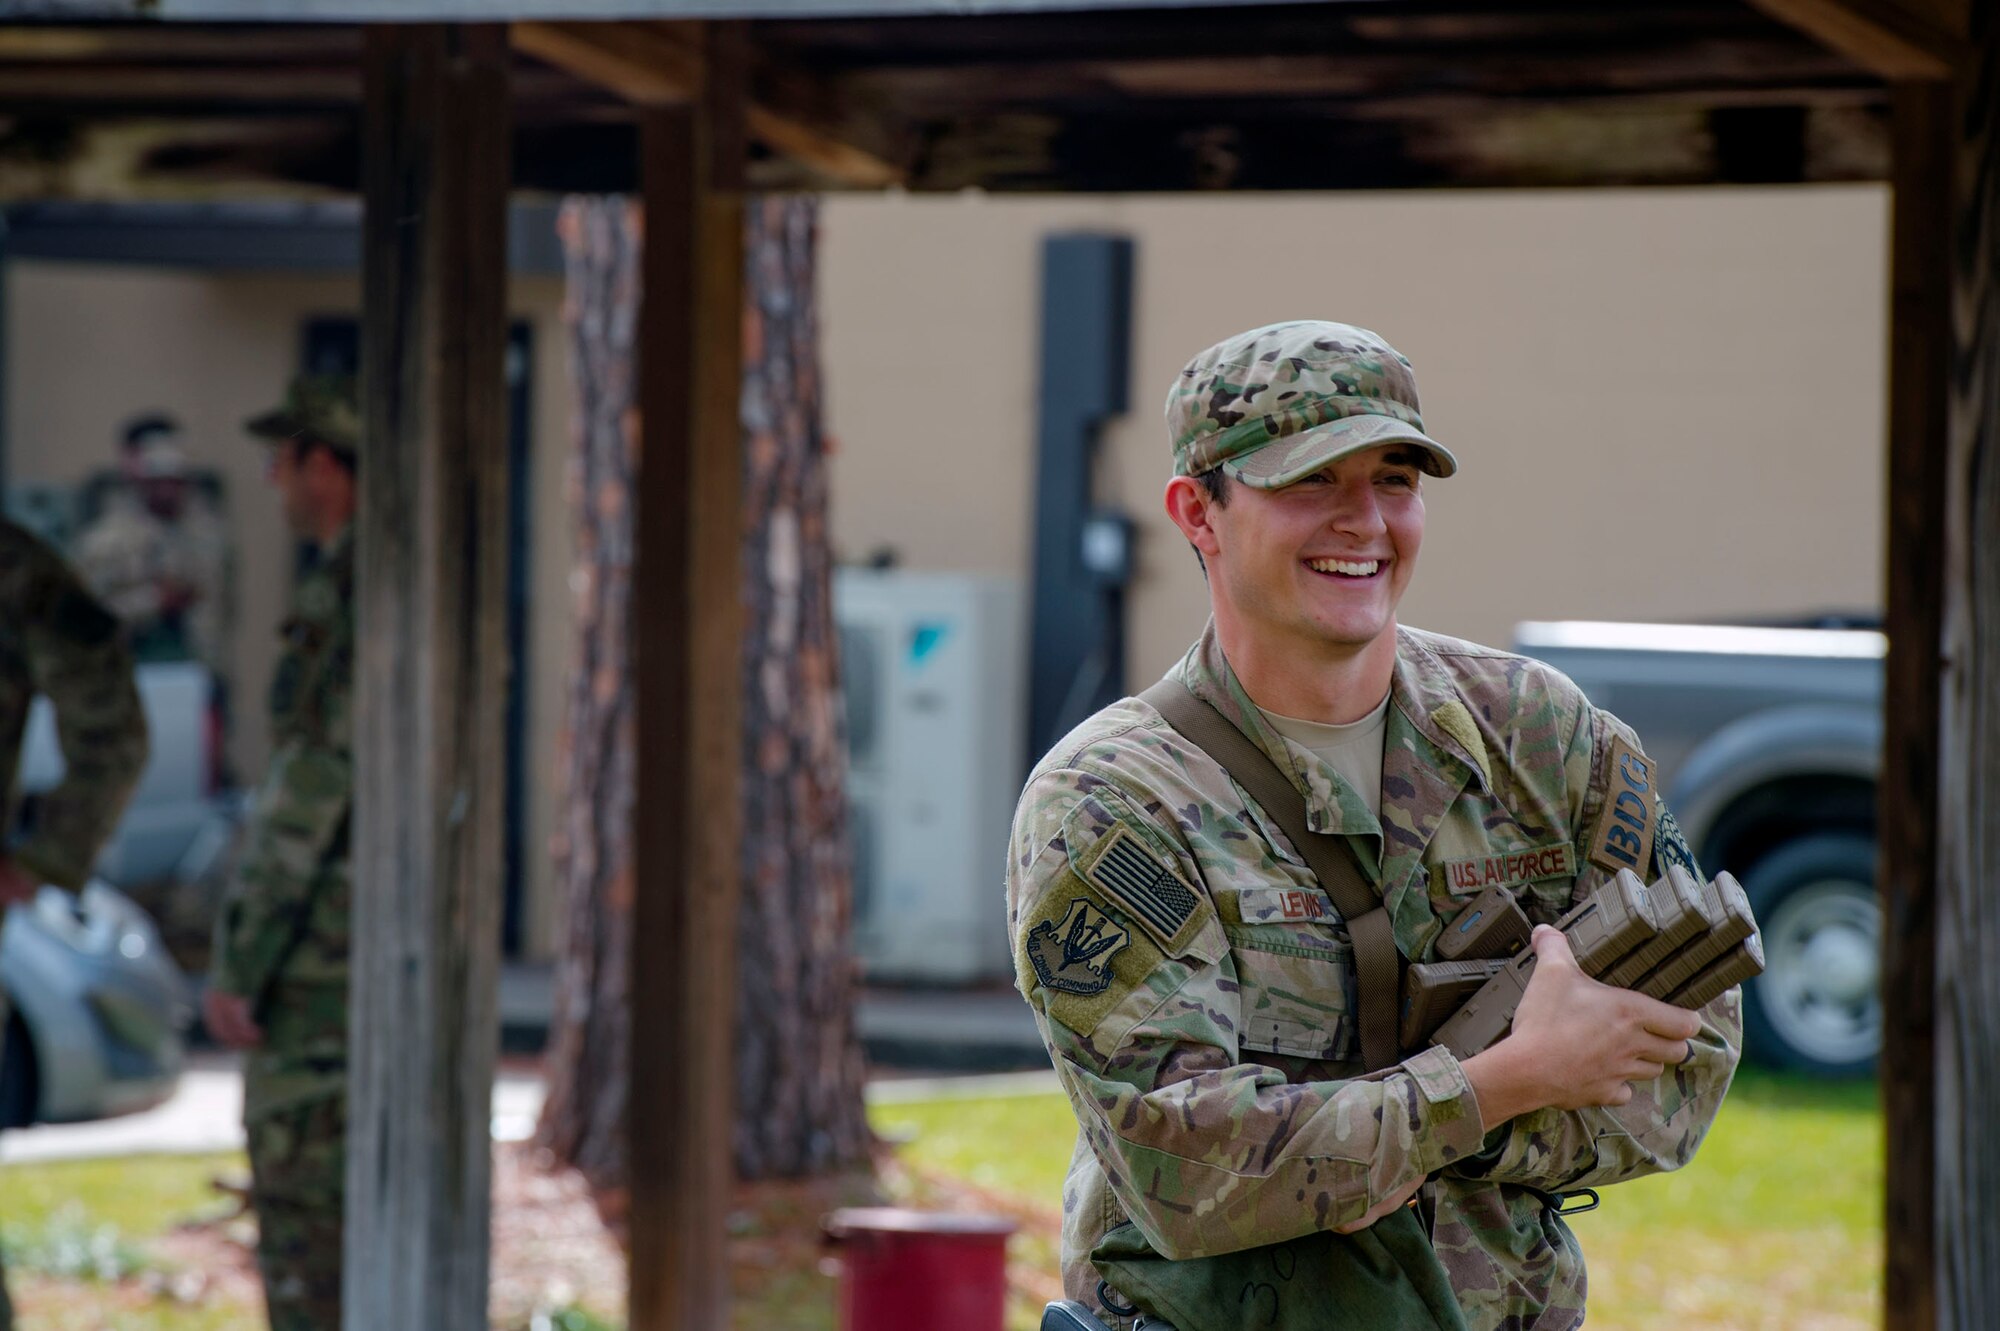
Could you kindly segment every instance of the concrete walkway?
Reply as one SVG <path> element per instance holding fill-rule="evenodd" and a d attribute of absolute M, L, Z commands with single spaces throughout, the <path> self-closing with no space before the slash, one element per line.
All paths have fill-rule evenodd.
<path fill-rule="evenodd" d="M 116 1119 L 81 1124 L 49 1125 L 0 1133 L 0 1168 L 13 1164 L 144 1154 L 199 1154 L 241 1150 L 241 1078 L 233 1056 L 211 1054 L 198 1056 L 183 1074 L 176 1094 L 156 1109 Z M 1053 1070 L 978 1075 L 910 1073 L 901 1069 L 875 1068 L 865 1094 L 871 1105 L 951 1099 L 982 1099 L 1060 1093 Z M 493 1100 L 492 1131 L 495 1141 L 520 1141 L 532 1136 L 546 1090 L 539 1074 L 517 1061 L 497 1078 Z"/>
<path fill-rule="evenodd" d="M 1048 1093 L 1058 1090 L 1027 1006 L 1011 988 L 997 985 L 979 989 L 864 988 L 857 1008 L 857 1025 L 871 1061 L 869 1099 L 876 1102 Z M 175 1095 L 153 1110 L 117 1119 L 73 1125 L 48 1125 L 0 1133 L 0 1164 L 150 1153 L 200 1153 L 241 1149 L 241 1081 L 236 1057 L 223 1052 L 193 1054 Z M 493 1096 L 492 1129 L 496 1141 L 524 1140 L 532 1135 L 545 1091 L 533 1055 L 504 1056 Z M 549 1000 L 547 968 L 508 967 L 501 981 L 501 1010 L 509 1049 L 537 1049 L 545 1032 Z"/>
<path fill-rule="evenodd" d="M 0 1133 L 0 1166 L 18 1163 L 140 1154 L 194 1154 L 239 1150 L 243 1147 L 241 1075 L 234 1055 L 209 1053 L 192 1056 L 174 1096 L 152 1110 L 115 1119 L 75 1124 L 50 1124 Z M 523 1140 L 532 1134 L 545 1091 L 538 1072 L 508 1067 L 497 1077 L 493 1098 L 492 1131 L 496 1141 Z"/>

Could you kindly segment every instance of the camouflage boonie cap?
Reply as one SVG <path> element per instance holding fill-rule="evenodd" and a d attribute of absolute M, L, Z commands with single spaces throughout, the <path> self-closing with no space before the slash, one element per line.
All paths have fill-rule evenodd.
<path fill-rule="evenodd" d="M 1231 476 L 1255 488 L 1273 489 L 1294 483 L 1348 454 L 1385 444 L 1406 443 L 1419 447 L 1424 472 L 1446 478 L 1458 469 L 1454 455 L 1424 433 L 1412 368 L 1408 360 L 1372 331 L 1322 320 L 1271 324 L 1236 335 L 1197 355 L 1182 371 L 1168 392 L 1165 409 L 1177 475 L 1198 475 L 1220 465 Z"/>
<path fill-rule="evenodd" d="M 301 374 L 292 380 L 281 403 L 275 408 L 244 421 L 243 429 L 262 440 L 311 439 L 354 458 L 359 452 L 360 424 L 354 379 L 349 375 Z"/>

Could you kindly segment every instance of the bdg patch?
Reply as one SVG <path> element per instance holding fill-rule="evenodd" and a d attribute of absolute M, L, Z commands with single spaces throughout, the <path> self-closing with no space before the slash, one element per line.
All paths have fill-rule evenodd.
<path fill-rule="evenodd" d="M 1046 987 L 1061 993 L 1086 996 L 1102 993 L 1113 984 L 1111 964 L 1121 950 L 1130 944 L 1130 935 L 1107 915 L 1083 898 L 1072 898 L 1061 921 L 1042 921 L 1027 937 L 1026 952 L 1039 981 Z"/>
<path fill-rule="evenodd" d="M 1566 842 L 1543 847 L 1442 862 L 1433 869 L 1435 882 L 1454 893 L 1478 892 L 1490 887 L 1513 887 L 1537 881 L 1573 878 L 1578 871 L 1572 846 Z"/>
<path fill-rule="evenodd" d="M 1132 832 L 1121 826 L 1114 829 L 1087 852 L 1075 866 L 1079 874 L 1150 932 L 1170 956 L 1185 956 L 1205 921 L 1201 896 Z"/>
<path fill-rule="evenodd" d="M 1652 861 L 1657 800 L 1652 763 L 1634 747 L 1621 739 L 1614 741 L 1610 759 L 1605 802 L 1587 859 L 1610 874 L 1628 869 L 1644 878 Z"/>

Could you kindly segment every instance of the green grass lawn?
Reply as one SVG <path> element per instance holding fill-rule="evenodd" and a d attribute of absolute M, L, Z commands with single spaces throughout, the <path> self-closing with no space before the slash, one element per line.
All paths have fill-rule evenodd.
<path fill-rule="evenodd" d="M 1603 1208 L 1572 1221 L 1590 1260 L 1592 1325 L 1625 1331 L 1859 1331 L 1879 1325 L 1882 1158 L 1880 1113 L 1873 1085 L 1831 1085 L 1750 1071 L 1741 1076 L 1699 1157 L 1686 1171 L 1605 1190 Z M 230 1206 L 209 1187 L 214 1176 L 242 1178 L 241 1157 L 226 1155 L 0 1166 L 0 1235 L 6 1241 L 22 1331 L 208 1331 L 258 1324 L 239 1287 L 212 1286 L 191 1298 L 178 1289 L 171 1234 L 189 1221 L 211 1220 Z M 1010 1326 L 1027 1331 L 1057 1279 L 1055 1220 L 1076 1131 L 1065 1100 L 1054 1093 L 877 1104 L 869 1113 L 877 1130 L 908 1143 L 899 1151 L 906 1177 L 887 1179 L 893 1197 L 919 1205 L 978 1205 L 1007 1211 L 1023 1223 L 1009 1263 L 1018 1292 L 1009 1306 Z M 832 1287 L 808 1254 L 798 1270 L 762 1271 L 735 1320 L 739 1326 L 830 1327 Z M 796 1216 L 773 1214 L 773 1223 L 806 1224 Z"/>
<path fill-rule="evenodd" d="M 1873 1084 L 1824 1084 L 1752 1071 L 1742 1073 L 1697 1160 L 1684 1171 L 1605 1189 L 1602 1209 L 1573 1219 L 1591 1270 L 1591 1322 L 1621 1331 L 1857 1331 L 1880 1323 L 1882 1143 L 1878 1098 Z M 1058 1095 L 877 1106 L 870 1115 L 879 1130 L 910 1138 L 903 1155 L 917 1168 L 969 1179 L 991 1190 L 1056 1207 L 1075 1134 L 1066 1102 Z"/>
<path fill-rule="evenodd" d="M 219 1331 L 246 1326 L 261 1307 L 241 1298 L 241 1280 L 232 1291 L 160 1251 L 160 1243 L 182 1225 L 216 1220 L 234 1210 L 233 1203 L 210 1186 L 218 1175 L 241 1182 L 247 1171 L 240 1155 L 137 1157 L 0 1166 L 0 1227 L 20 1331 L 94 1331 L 112 1325 L 123 1331 Z"/>

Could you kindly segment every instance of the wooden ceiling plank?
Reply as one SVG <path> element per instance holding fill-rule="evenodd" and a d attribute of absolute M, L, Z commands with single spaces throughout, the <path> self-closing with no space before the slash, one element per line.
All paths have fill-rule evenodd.
<path fill-rule="evenodd" d="M 582 80 L 604 88 L 639 106 L 670 105 L 687 102 L 700 88 L 700 59 L 683 46 L 664 40 L 649 26 L 632 23 L 586 23 L 516 22 L 509 29 L 514 48 L 561 69 Z"/>
<path fill-rule="evenodd" d="M 0 25 L 0 58 L 52 61 L 120 60 L 154 62 L 208 61 L 333 60 L 359 61 L 360 39 L 356 29 L 328 27 L 176 27 L 149 25 L 84 27 Z"/>
<path fill-rule="evenodd" d="M 748 110 L 747 123 L 752 136 L 777 153 L 788 156 L 829 178 L 857 188 L 882 188 L 899 184 L 904 180 L 904 171 L 882 158 L 810 124 L 754 103 Z"/>
<path fill-rule="evenodd" d="M 1148 12 L 1142 25 L 1119 11 L 969 15 L 944 23 L 909 20 L 761 20 L 753 26 L 761 48 L 785 52 L 793 62 L 822 71 L 1062 59 L 1148 59 L 1204 52 L 1220 55 L 1271 52 L 1321 52 L 1357 57 L 1422 55 L 1443 60 L 1478 54 L 1490 58 L 1684 45 L 1693 36 L 1724 41 L 1787 38 L 1787 29 L 1734 0 L 1664 0 L 1639 7 L 1526 4 L 1496 8 L 1460 0 L 1464 8 L 1413 8 L 1392 4 L 1318 3 L 1241 9 L 1189 7 Z"/>
<path fill-rule="evenodd" d="M 0 102 L 111 105 L 188 103 L 206 105 L 240 104 L 293 106 L 320 103 L 355 104 L 361 99 L 361 75 L 356 66 L 321 66 L 232 64 L 220 66 L 136 64 L 78 66 L 52 63 L 0 64 Z"/>
<path fill-rule="evenodd" d="M 1799 30 L 1889 80 L 1929 80 L 1950 78 L 1965 55 L 1965 42 L 1930 17 L 1897 0 L 1749 0 L 1757 9 Z"/>
<path fill-rule="evenodd" d="M 1837 54 L 1791 40 L 1780 42 L 1694 41 L 1677 50 L 1648 53 L 1626 51 L 1444 61 L 1415 53 L 1362 55 L 1308 54 L 1183 56 L 1163 59 L 1073 60 L 860 69 L 833 81 L 843 93 L 917 116 L 982 108 L 1108 104 L 1119 102 L 1312 98 L 1331 104 L 1431 96 L 1500 102 L 1623 97 L 1726 100 L 1746 91 L 1806 101 L 1816 91 L 1843 93 L 1876 86 L 1874 75 Z"/>
<path fill-rule="evenodd" d="M 667 25 L 638 23 L 515 23 L 512 28 L 514 46 L 520 50 L 640 105 L 670 105 L 687 102 L 698 92 L 701 69 L 699 55 Z M 823 123 L 827 118 L 776 107 L 761 99 L 748 108 L 748 126 L 753 136 L 772 151 L 789 156 L 821 175 L 847 186 L 878 189 L 901 181 L 903 171 L 881 157 L 847 141 Z"/>

